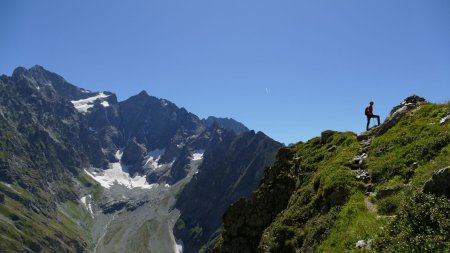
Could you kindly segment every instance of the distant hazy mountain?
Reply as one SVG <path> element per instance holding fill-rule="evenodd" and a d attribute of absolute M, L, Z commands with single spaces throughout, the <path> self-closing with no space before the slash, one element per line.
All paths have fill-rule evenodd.
<path fill-rule="evenodd" d="M 0 252 L 176 252 L 183 247 L 185 252 L 196 252 L 205 245 L 211 245 L 221 227 L 221 217 L 228 206 L 241 197 L 248 196 L 256 188 L 265 168 L 271 164 L 280 144 L 262 133 L 256 133 L 235 120 L 210 117 L 206 121 L 168 101 L 151 96 L 144 91 L 119 103 L 115 94 L 110 92 L 93 92 L 71 84 L 58 75 L 38 66 L 28 69 L 18 67 L 11 76 L 0 76 L 0 228 L 4 239 L 0 245 Z M 177 223 L 175 238 L 172 230 Z"/>

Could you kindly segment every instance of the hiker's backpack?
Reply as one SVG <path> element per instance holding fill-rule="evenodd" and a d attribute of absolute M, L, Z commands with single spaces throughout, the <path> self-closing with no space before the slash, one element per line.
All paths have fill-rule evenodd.
<path fill-rule="evenodd" d="M 369 107 L 366 107 L 365 110 L 365 115 L 368 116 L 369 114 Z"/>

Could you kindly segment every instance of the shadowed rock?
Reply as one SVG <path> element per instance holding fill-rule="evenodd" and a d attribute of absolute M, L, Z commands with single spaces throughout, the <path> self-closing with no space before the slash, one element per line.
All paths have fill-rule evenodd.
<path fill-rule="evenodd" d="M 423 190 L 423 192 L 428 193 L 432 193 L 438 195 L 444 195 L 448 198 L 450 198 L 450 166 L 439 170 L 435 172 L 431 178 L 425 183 Z"/>

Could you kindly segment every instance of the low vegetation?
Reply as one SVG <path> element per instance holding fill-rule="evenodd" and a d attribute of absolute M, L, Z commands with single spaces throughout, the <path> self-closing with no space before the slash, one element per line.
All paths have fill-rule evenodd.
<path fill-rule="evenodd" d="M 230 252 L 246 245 L 258 245 L 258 252 L 450 252 L 450 203 L 449 198 L 433 192 L 423 193 L 424 184 L 432 177 L 435 172 L 450 165 L 450 123 L 441 121 L 450 111 L 450 104 L 434 104 L 425 102 L 410 106 L 388 130 L 378 134 L 376 129 L 369 132 L 366 139 L 359 139 L 355 134 L 327 131 L 305 143 L 299 143 L 282 152 L 291 154 L 288 156 L 279 157 L 274 166 L 267 171 L 266 176 L 255 194 L 249 200 L 241 200 L 229 209 L 225 216 L 235 219 L 225 219 L 224 231 L 215 248 L 215 252 Z M 252 223 L 248 217 L 258 217 L 258 213 L 249 216 L 248 212 L 255 212 L 254 206 L 271 205 L 270 198 L 263 198 L 283 184 L 288 185 L 290 180 L 294 180 L 296 186 L 283 192 L 290 195 L 283 209 L 263 225 L 264 229 L 258 236 L 245 231 Z M 265 212 L 260 211 L 259 216 L 264 216 Z M 239 233 L 233 231 L 244 231 Z"/>

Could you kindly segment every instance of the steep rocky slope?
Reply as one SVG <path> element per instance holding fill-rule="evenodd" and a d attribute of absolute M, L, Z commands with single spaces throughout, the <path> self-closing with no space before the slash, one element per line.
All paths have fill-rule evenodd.
<path fill-rule="evenodd" d="M 221 226 L 220 218 L 228 205 L 238 198 L 249 195 L 255 188 L 264 168 L 271 163 L 280 144 L 261 133 L 254 133 L 238 123 L 229 119 L 210 118 L 207 122 L 166 100 L 150 96 L 144 91 L 120 103 L 112 92 L 94 92 L 72 85 L 60 76 L 39 66 L 28 69 L 18 67 L 11 76 L 0 76 L 0 221 L 1 237 L 0 252 L 176 252 L 183 247 L 182 241 L 173 235 L 173 226 L 182 214 L 188 222 L 186 228 L 197 222 L 205 227 L 201 239 L 195 239 L 193 234 L 183 234 L 182 239 L 196 244 L 185 243 L 184 249 L 193 251 L 207 241 Z M 209 217 L 207 221 L 195 221 L 204 217 L 197 215 L 197 209 L 188 203 L 188 199 L 204 207 L 214 204 L 219 208 L 209 208 Z"/>
<path fill-rule="evenodd" d="M 1 195 L 0 199 L 2 242 L 0 246 L 2 252 L 19 251 L 40 251 L 49 248 L 62 251 L 71 250 L 83 251 L 89 247 L 90 240 L 87 232 L 83 230 L 85 216 L 81 207 L 74 207 L 71 211 L 74 215 L 78 215 L 79 225 L 65 209 L 79 200 L 75 190 L 78 176 L 84 167 L 90 164 L 100 167 L 107 160 L 101 151 L 99 139 L 89 133 L 89 127 L 76 111 L 71 103 L 58 95 L 58 91 L 50 85 L 50 80 L 44 81 L 33 77 L 38 69 L 34 68 L 29 71 L 18 67 L 11 77 L 3 76 L 0 79 L 0 187 Z"/>
<path fill-rule="evenodd" d="M 224 230 L 213 252 L 438 252 L 450 251 L 450 179 L 449 175 L 450 155 L 450 104 L 433 104 L 413 95 L 394 108 L 383 124 L 359 135 L 349 132 L 324 131 L 321 136 L 279 151 L 274 165 L 269 168 L 255 193 L 248 199 L 240 199 L 227 210 L 224 216 Z"/>
<path fill-rule="evenodd" d="M 241 197 L 247 197 L 255 189 L 261 178 L 263 173 L 261 169 L 271 163 L 274 159 L 272 151 L 281 148 L 280 144 L 268 141 L 266 136 L 260 132 L 250 131 L 232 139 L 223 140 L 222 145 L 212 148 L 210 153 L 206 154 L 203 162 L 199 168 L 199 172 L 180 194 L 175 207 L 182 210 L 181 216 L 176 225 L 175 235 L 182 240 L 186 246 L 185 253 L 204 251 L 210 251 L 219 231 L 222 221 L 222 216 L 228 206 Z"/>

